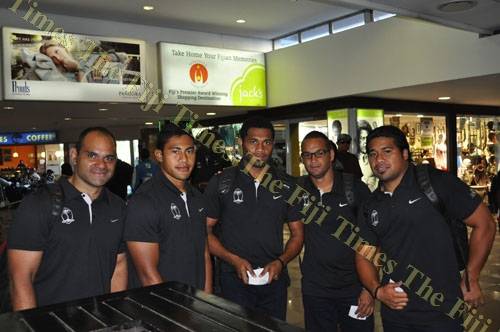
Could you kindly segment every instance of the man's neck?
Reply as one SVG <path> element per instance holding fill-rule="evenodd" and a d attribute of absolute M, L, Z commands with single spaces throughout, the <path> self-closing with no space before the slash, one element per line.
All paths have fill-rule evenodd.
<path fill-rule="evenodd" d="M 74 175 L 68 178 L 68 182 L 74 186 L 77 190 L 90 196 L 93 201 L 98 198 L 100 194 L 102 191 L 102 187 L 96 187 L 88 185 L 77 176 Z"/>
<path fill-rule="evenodd" d="M 394 192 L 400 184 L 409 167 L 409 164 L 407 164 L 404 170 L 399 175 L 399 176 L 394 179 L 388 181 L 382 182 L 381 189 L 383 192 L 387 192 L 394 193 Z"/>
<path fill-rule="evenodd" d="M 310 176 L 311 181 L 312 181 L 316 188 L 317 188 L 322 192 L 331 192 L 333 188 L 335 175 L 334 177 L 334 174 L 333 169 L 330 168 L 322 177 L 318 178 L 317 178 Z"/>
<path fill-rule="evenodd" d="M 185 186 L 185 182 L 186 181 L 177 179 L 168 174 L 167 172 L 162 169 L 163 174 L 167 177 L 167 178 L 179 191 L 184 192 L 186 191 Z"/>

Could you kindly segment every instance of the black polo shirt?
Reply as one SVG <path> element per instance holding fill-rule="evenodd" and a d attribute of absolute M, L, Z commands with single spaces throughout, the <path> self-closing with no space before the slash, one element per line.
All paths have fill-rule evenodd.
<path fill-rule="evenodd" d="M 405 281 L 414 270 L 410 264 L 430 278 L 434 292 L 442 292 L 444 296 L 444 303 L 437 307 L 432 306 L 416 294 L 426 277 L 416 277 L 410 287 L 403 286 L 409 297 L 409 302 L 403 311 L 394 311 L 383 305 L 382 312 L 384 319 L 395 321 L 410 321 L 415 322 L 443 320 L 444 316 L 443 312 L 447 313 L 462 295 L 459 285 L 460 279 L 455 251 L 450 229 L 446 221 L 421 191 L 416 179 L 414 166 L 410 165 L 401 182 L 392 195 L 386 194 L 379 190 L 374 191 L 366 205 L 359 224 L 361 236 L 372 244 L 380 246 L 383 252 L 396 262 L 395 270 L 386 266 L 386 272 L 393 272 L 384 275 L 383 284 L 387 283 L 390 278 L 395 281 Z M 444 204 L 447 212 L 456 219 L 463 220 L 470 216 L 481 202 L 481 198 L 454 175 L 430 168 L 429 173 L 433 188 Z"/>
<path fill-rule="evenodd" d="M 224 247 L 229 251 L 249 261 L 253 268 L 263 267 L 280 256 L 283 252 L 283 226 L 285 222 L 299 221 L 301 217 L 298 207 L 289 205 L 286 201 L 286 196 L 285 192 L 276 194 L 261 185 L 256 186 L 256 181 L 248 174 L 243 172 L 243 163 L 241 163 L 229 191 L 225 194 L 219 193 L 219 180 L 223 173 L 219 174 L 212 177 L 205 191 L 205 196 L 208 206 L 207 216 L 218 220 L 219 230 L 218 237 Z M 226 272 L 233 272 L 234 268 L 226 262 L 222 262 L 222 270 Z M 278 175 L 271 168 L 272 180 L 279 179 Z"/>
<path fill-rule="evenodd" d="M 160 254 L 158 268 L 159 273 L 165 281 L 176 281 L 191 285 L 200 289 L 204 289 L 205 281 L 205 264 L 204 253 L 206 242 L 206 208 L 201 194 L 186 182 L 186 190 L 187 204 L 181 196 L 182 192 L 173 185 L 160 170 L 148 181 L 143 183 L 128 202 L 124 237 L 126 241 L 159 243 Z"/>
<path fill-rule="evenodd" d="M 16 211 L 15 218 L 8 235 L 8 248 L 33 251 L 43 251 L 43 257 L 34 281 L 34 287 L 38 305 L 40 306 L 109 293 L 112 277 L 116 264 L 116 255 L 124 250 L 122 239 L 124 222 L 123 218 L 125 205 L 122 199 L 104 188 L 98 198 L 89 205 L 79 191 L 64 178 L 60 178 L 59 182 L 64 195 L 63 208 L 60 216 L 51 216 L 53 200 L 47 190 L 41 190 L 27 196 Z"/>
<path fill-rule="evenodd" d="M 318 213 L 304 226 L 305 232 L 305 251 L 301 268 L 303 277 L 302 282 L 302 290 L 304 294 L 321 297 L 345 297 L 358 296 L 362 287 L 357 276 L 354 259 L 355 255 L 354 250 L 344 243 L 349 236 L 348 232 L 342 231 L 341 226 L 344 219 L 356 225 L 356 215 L 358 208 L 371 195 L 368 188 L 359 178 L 353 178 L 353 186 L 352 190 L 355 198 L 354 206 L 348 204 L 344 186 L 343 173 L 335 170 L 333 190 L 320 195 L 320 191 L 316 188 L 309 177 L 305 178 L 304 187 L 310 194 L 305 201 L 312 202 L 311 196 L 315 197 L 314 202 L 320 202 L 324 208 L 328 207 L 331 209 L 320 224 L 315 221 L 322 214 Z M 338 237 L 332 236 L 338 231 Z M 304 198 L 300 203 L 303 208 Z"/>

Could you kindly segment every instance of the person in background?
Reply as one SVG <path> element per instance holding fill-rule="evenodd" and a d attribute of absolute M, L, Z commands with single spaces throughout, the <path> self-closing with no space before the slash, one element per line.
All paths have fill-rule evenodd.
<path fill-rule="evenodd" d="M 61 175 L 65 177 L 71 177 L 73 174 L 73 170 L 70 163 L 69 163 L 66 162 L 61 165 Z"/>
<path fill-rule="evenodd" d="M 138 164 L 136 165 L 135 170 L 135 174 L 133 184 L 134 191 L 143 183 L 152 178 L 159 170 L 157 162 L 150 159 L 150 153 L 148 149 L 142 148 L 140 151 L 139 156 L 140 160 Z"/>
<path fill-rule="evenodd" d="M 357 178 L 361 179 L 363 175 L 358 160 L 355 155 L 349 152 L 350 145 L 352 140 L 351 136 L 347 134 L 341 134 L 337 141 L 337 150 L 336 159 L 342 164 L 343 168 L 343 172 L 353 174 Z"/>
<path fill-rule="evenodd" d="M 126 201 L 128 194 L 128 186 L 131 186 L 132 182 L 133 175 L 134 169 L 131 165 L 117 158 L 115 172 L 112 178 L 106 183 L 106 187 L 112 192 Z"/>

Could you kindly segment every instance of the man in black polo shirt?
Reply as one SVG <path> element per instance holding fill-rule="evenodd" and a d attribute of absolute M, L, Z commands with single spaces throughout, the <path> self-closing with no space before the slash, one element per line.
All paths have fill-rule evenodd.
<path fill-rule="evenodd" d="M 125 239 L 139 278 L 143 286 L 151 285 L 169 281 L 177 281 L 211 292 L 212 286 L 212 276 L 211 263 L 206 240 L 206 211 L 202 195 L 187 182 L 195 163 L 196 152 L 193 138 L 180 128 L 172 124 L 168 124 L 159 134 L 155 154 L 161 169 L 148 181 L 143 183 L 129 200 L 127 207 L 125 234 Z"/>
<path fill-rule="evenodd" d="M 55 189 L 49 188 L 37 192 L 25 198 L 16 212 L 15 219 L 8 236 L 8 254 L 13 310 L 20 310 L 123 290 L 127 287 L 127 268 L 122 240 L 124 205 L 123 201 L 104 187 L 105 183 L 112 177 L 116 162 L 116 142 L 114 137 L 106 128 L 94 127 L 81 132 L 76 148 L 71 148 L 70 155 L 74 168 L 74 174 L 68 178 L 62 177 L 59 182 L 50 186 L 60 186 L 58 198 L 63 202 L 59 212 L 54 208 Z M 56 210 L 58 215 L 52 215 Z"/>
<path fill-rule="evenodd" d="M 382 317 L 385 331 L 431 331 L 448 332 L 463 331 L 461 315 L 465 307 L 461 298 L 474 307 L 484 302 L 478 280 L 480 272 L 487 258 L 493 242 L 495 231 L 490 213 L 477 194 L 453 175 L 429 168 L 429 178 L 435 192 L 444 206 L 444 210 L 454 219 L 462 221 L 472 229 L 467 267 L 470 287 L 468 291 L 464 277 L 461 282 L 451 229 L 443 216 L 422 191 L 416 176 L 416 168 L 410 162 L 409 146 L 403 131 L 391 126 L 382 126 L 370 133 L 367 139 L 370 166 L 380 182 L 380 188 L 374 192 L 365 206 L 363 216 L 359 222 L 360 235 L 366 242 L 362 244 L 356 257 L 357 270 L 364 285 L 382 304 Z M 370 254 L 376 246 L 382 250 L 375 260 L 377 265 L 382 265 L 383 276 L 381 284 Z"/>
<path fill-rule="evenodd" d="M 240 136 L 245 157 L 236 168 L 230 168 L 211 178 L 205 193 L 208 205 L 207 219 L 209 248 L 211 253 L 221 259 L 221 289 L 223 297 L 244 306 L 258 310 L 283 320 L 286 316 L 287 288 L 290 281 L 284 266 L 300 252 L 303 242 L 303 227 L 299 210 L 287 203 L 283 194 L 272 192 L 274 188 L 265 188 L 264 183 L 268 184 L 270 179 L 278 180 L 281 176 L 266 164 L 272 154 L 274 134 L 274 129 L 271 123 L 265 119 L 256 117 L 246 120 L 240 130 Z M 283 249 L 283 225 L 287 221 L 291 234 L 284 251 Z M 226 177 L 227 172 L 234 174 L 229 177 L 230 183 L 221 193 L 220 181 Z M 218 223 L 218 236 L 214 236 L 213 229 Z"/>
<path fill-rule="evenodd" d="M 334 151 L 326 135 L 315 130 L 304 136 L 301 147 L 301 158 L 308 173 L 307 177 L 302 178 L 301 184 L 308 193 L 303 196 L 301 203 L 303 210 L 310 210 L 310 205 L 318 202 L 329 212 L 324 219 L 315 218 L 305 219 L 305 252 L 301 268 L 303 277 L 302 284 L 305 324 L 307 331 L 336 331 L 339 323 L 342 332 L 365 332 L 373 331 L 373 300 L 369 292 L 363 289 L 357 275 L 354 259 L 355 251 L 343 242 L 349 237 L 341 231 L 344 219 L 355 223 L 357 208 L 371 195 L 368 187 L 358 178 L 333 169 L 332 164 L 335 159 Z M 353 196 L 351 203 L 347 198 L 348 194 Z"/>

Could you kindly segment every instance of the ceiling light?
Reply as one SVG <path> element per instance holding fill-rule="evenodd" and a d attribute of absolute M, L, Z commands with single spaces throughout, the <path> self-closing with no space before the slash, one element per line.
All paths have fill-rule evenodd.
<path fill-rule="evenodd" d="M 421 114 L 418 114 L 417 116 L 418 118 L 422 118 L 425 116 Z"/>
<path fill-rule="evenodd" d="M 211 116 L 212 116 L 217 114 L 214 112 L 209 112 L 207 113 L 206 114 L 206 115 Z"/>
<path fill-rule="evenodd" d="M 437 7 L 437 9 L 443 12 L 457 12 L 469 10 L 477 5 L 477 1 L 467 0 L 463 0 L 465 1 L 453 1 L 445 3 L 442 4 Z"/>
<path fill-rule="evenodd" d="M 236 23 L 242 24 L 247 22 L 245 21 L 247 20 L 242 19 L 238 19 L 237 21 L 236 19 Z"/>
<path fill-rule="evenodd" d="M 402 117 L 402 114 L 396 114 L 396 117 Z"/>
<path fill-rule="evenodd" d="M 438 97 L 438 100 L 449 100 L 452 98 L 448 96 L 441 96 L 443 97 Z"/>
<path fill-rule="evenodd" d="M 18 158 L 19 156 L 18 152 L 15 152 L 12 154 L 13 158 Z"/>
<path fill-rule="evenodd" d="M 4 106 L 3 109 L 7 110 L 11 110 L 15 108 L 12 106 Z"/>
<path fill-rule="evenodd" d="M 108 111 L 108 109 L 106 108 L 99 108 L 98 111 Z"/>
<path fill-rule="evenodd" d="M 72 119 L 69 117 L 64 118 L 65 121 L 69 121 Z"/>
<path fill-rule="evenodd" d="M 36 130 L 37 128 L 36 127 L 32 127 L 32 130 Z"/>
<path fill-rule="evenodd" d="M 145 125 L 152 125 L 155 123 L 151 122 L 145 122 Z"/>
<path fill-rule="evenodd" d="M 145 5 L 144 7 L 143 5 L 143 9 L 146 11 L 150 11 L 154 10 L 154 6 L 149 5 Z"/>

